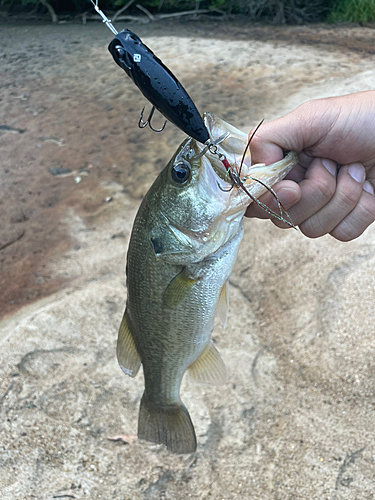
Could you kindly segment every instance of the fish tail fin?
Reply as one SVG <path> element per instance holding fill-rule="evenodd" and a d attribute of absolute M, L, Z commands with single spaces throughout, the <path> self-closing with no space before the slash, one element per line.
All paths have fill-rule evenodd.
<path fill-rule="evenodd" d="M 166 445 L 168 450 L 173 453 L 182 454 L 195 452 L 197 444 L 194 428 L 189 414 L 186 408 L 181 402 L 171 405 L 165 406 L 161 406 L 149 401 L 144 393 L 141 401 L 138 424 L 138 438 L 155 443 Z"/>

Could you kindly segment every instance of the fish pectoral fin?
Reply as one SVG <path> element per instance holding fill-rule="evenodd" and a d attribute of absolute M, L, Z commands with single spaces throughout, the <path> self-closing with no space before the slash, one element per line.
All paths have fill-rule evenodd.
<path fill-rule="evenodd" d="M 181 272 L 174 277 L 168 285 L 163 295 L 162 300 L 163 306 L 168 307 L 175 307 L 185 298 L 187 294 L 197 282 L 199 278 L 193 278 L 188 270 L 188 268 L 184 267 Z"/>
<path fill-rule="evenodd" d="M 141 363 L 141 359 L 138 353 L 131 331 L 127 311 L 125 311 L 120 327 L 118 335 L 117 348 L 117 356 L 118 362 L 123 372 L 131 377 L 135 377 L 139 370 Z"/>
<path fill-rule="evenodd" d="M 227 372 L 226 367 L 219 353 L 211 340 L 197 359 L 197 360 L 188 367 L 188 371 L 190 375 L 196 382 L 214 385 L 219 385 L 224 383 L 227 379 Z"/>
<path fill-rule="evenodd" d="M 216 314 L 218 317 L 223 327 L 224 328 L 225 328 L 227 321 L 229 306 L 229 280 L 227 280 L 221 289 L 216 309 Z"/>

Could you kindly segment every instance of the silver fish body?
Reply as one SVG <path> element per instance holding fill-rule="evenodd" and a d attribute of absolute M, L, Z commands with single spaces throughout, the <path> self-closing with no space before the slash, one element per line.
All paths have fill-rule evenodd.
<path fill-rule="evenodd" d="M 188 370 L 195 380 L 208 383 L 223 383 L 226 378 L 226 367 L 210 338 L 216 313 L 225 325 L 228 306 L 228 282 L 243 234 L 243 215 L 251 200 L 243 190 L 235 187 L 231 190 L 231 181 L 218 157 L 209 153 L 199 157 L 202 145 L 189 137 L 180 147 L 172 159 L 155 181 L 143 200 L 135 219 L 127 256 L 127 283 L 128 293 L 126 309 L 120 328 L 117 349 L 118 361 L 123 371 L 133 377 L 143 364 L 145 390 L 141 402 L 138 426 L 138 438 L 165 444 L 170 451 L 177 453 L 195 452 L 196 442 L 194 428 L 187 410 L 180 399 L 180 387 L 183 375 Z M 249 154 L 245 159 L 242 169 L 247 190 L 257 197 L 265 192 L 264 186 L 252 180 L 250 176 L 272 185 L 283 177 L 297 162 L 296 154 L 292 153 L 282 161 L 270 166 L 258 165 L 251 168 Z M 211 114 L 205 114 L 204 120 L 212 141 L 227 131 L 231 134 L 220 146 L 219 151 L 224 153 L 232 166 L 238 166 L 247 142 L 246 135 Z"/>

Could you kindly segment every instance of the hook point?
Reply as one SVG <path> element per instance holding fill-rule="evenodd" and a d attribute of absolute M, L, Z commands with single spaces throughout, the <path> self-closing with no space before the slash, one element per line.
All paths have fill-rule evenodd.
<path fill-rule="evenodd" d="M 153 131 L 158 133 L 163 131 L 167 123 L 166 119 L 163 125 L 160 129 L 156 129 L 151 125 L 151 121 L 155 110 L 155 106 L 152 106 L 151 110 L 148 117 L 145 122 L 144 120 L 143 122 L 143 116 L 145 108 L 145 106 L 144 106 L 141 112 L 138 124 L 139 128 L 145 128 L 148 124 L 150 128 Z"/>

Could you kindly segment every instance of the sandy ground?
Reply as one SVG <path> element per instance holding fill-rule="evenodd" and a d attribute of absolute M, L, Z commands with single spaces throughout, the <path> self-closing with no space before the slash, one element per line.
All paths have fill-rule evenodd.
<path fill-rule="evenodd" d="M 135 435 L 139 402 L 143 389 L 142 375 L 133 380 L 122 375 L 114 356 L 117 331 L 126 300 L 124 269 L 126 249 L 134 217 L 142 196 L 184 137 L 170 124 L 161 136 L 135 126 L 145 99 L 115 64 L 106 49 L 112 34 L 101 25 L 22 25 L 0 26 L 0 174 L 1 178 L 0 289 L 0 499 L 5 500 L 72 498 L 131 500 L 152 499 L 277 500 L 288 499 L 375 499 L 375 440 L 374 435 L 375 381 L 374 303 L 375 297 L 375 227 L 352 243 L 342 244 L 328 237 L 310 241 L 298 232 L 278 230 L 268 221 L 246 220 L 244 240 L 231 282 L 231 306 L 227 329 L 216 326 L 213 336 L 231 374 L 224 387 L 197 386 L 186 377 L 181 391 L 198 433 L 198 451 L 190 456 L 172 456 L 161 446 L 135 441 L 129 444 L 107 440 L 107 436 Z M 250 25 L 240 20 L 235 23 L 192 22 L 131 26 L 180 78 L 201 111 L 212 111 L 245 131 L 263 119 L 275 118 L 309 99 L 375 88 L 375 31 L 366 27 L 281 27 Z"/>

